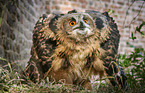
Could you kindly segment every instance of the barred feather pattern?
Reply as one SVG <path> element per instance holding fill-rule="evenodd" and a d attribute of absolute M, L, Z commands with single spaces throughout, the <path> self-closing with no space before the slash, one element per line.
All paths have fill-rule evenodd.
<path fill-rule="evenodd" d="M 33 34 L 33 45 L 31 51 L 31 55 L 32 55 L 25 70 L 26 70 L 27 76 L 34 82 L 38 82 L 46 77 L 52 78 L 51 77 L 57 81 L 61 79 L 65 79 L 65 83 L 70 84 L 79 84 L 88 89 L 90 89 L 91 85 L 89 79 L 90 75 L 99 75 L 100 79 L 104 76 L 112 76 L 115 78 L 109 78 L 109 79 L 113 86 L 121 86 L 122 89 L 127 89 L 128 85 L 126 81 L 126 77 L 122 70 L 123 69 L 117 69 L 119 68 L 116 57 L 117 57 L 117 53 L 120 35 L 116 25 L 111 17 L 110 18 L 107 12 L 103 13 L 102 13 L 95 11 L 87 11 L 83 14 L 92 18 L 95 27 L 95 31 L 94 35 L 88 37 L 80 41 L 70 38 L 65 30 L 64 25 L 63 23 L 66 22 L 67 18 L 68 17 L 72 14 L 78 13 L 78 16 L 82 14 L 77 12 L 78 11 L 72 10 L 74 11 L 69 11 L 68 14 L 55 14 L 43 15 L 37 22 L 34 29 Z M 74 38 L 77 37 L 78 36 L 74 36 Z"/>

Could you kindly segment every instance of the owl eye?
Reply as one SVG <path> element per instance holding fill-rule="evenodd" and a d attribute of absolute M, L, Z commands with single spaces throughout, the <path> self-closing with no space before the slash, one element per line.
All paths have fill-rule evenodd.
<path fill-rule="evenodd" d="M 74 21 L 70 21 L 69 25 L 72 26 L 73 26 L 77 23 Z"/>
<path fill-rule="evenodd" d="M 88 22 L 85 18 L 84 21 L 87 25 L 88 23 Z"/>

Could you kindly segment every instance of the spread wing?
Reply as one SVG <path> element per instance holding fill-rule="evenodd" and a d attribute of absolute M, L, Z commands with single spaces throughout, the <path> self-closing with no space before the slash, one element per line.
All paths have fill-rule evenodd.
<path fill-rule="evenodd" d="M 101 32 L 99 33 L 103 33 L 103 31 L 102 29 L 107 25 L 109 26 L 110 33 L 107 34 L 106 39 L 107 40 L 104 40 L 101 44 L 101 48 L 102 48 L 107 51 L 107 53 L 106 57 L 103 57 L 102 59 L 104 63 L 105 69 L 108 76 L 112 76 L 115 78 L 109 78 L 109 79 L 113 86 L 114 86 L 118 85 L 122 87 L 122 89 L 127 89 L 128 85 L 127 80 L 126 82 L 127 78 L 123 72 L 122 68 L 119 65 L 117 61 L 117 54 L 119 42 L 120 36 L 119 31 L 118 31 L 116 23 L 114 23 L 114 21 L 112 17 L 109 17 L 108 13 L 107 12 L 103 13 L 102 13 L 95 11 L 85 11 L 92 16 L 95 22 L 97 29 L 99 29 Z"/>
<path fill-rule="evenodd" d="M 45 72 L 47 72 L 51 66 L 53 58 L 52 60 L 51 56 L 52 54 L 57 45 L 57 43 L 55 39 L 54 33 L 57 28 L 56 25 L 57 20 L 59 16 L 55 14 L 51 14 L 47 16 L 45 15 L 43 15 L 37 22 L 34 29 L 33 34 L 33 45 L 31 49 L 31 57 L 26 68 L 26 71 L 27 75 L 30 79 L 31 80 L 35 82 L 38 82 L 40 78 L 43 78 Z"/>
<path fill-rule="evenodd" d="M 58 29 L 57 28 L 57 19 L 63 15 L 49 14 L 48 16 L 44 15 L 39 19 L 35 26 L 33 33 L 33 45 L 31 51 L 31 57 L 26 68 L 27 75 L 31 80 L 35 82 L 39 82 L 40 78 L 43 78 L 45 73 L 50 69 L 52 64 L 53 58 L 51 58 L 52 54 L 57 46 L 58 43 L 56 39 L 56 35 L 55 34 Z M 107 51 L 107 56 L 103 56 L 101 60 L 103 60 L 106 72 L 109 75 L 107 76 L 112 76 L 115 78 L 109 78 L 113 86 L 114 85 L 121 85 L 121 87 L 125 89 L 127 85 L 126 78 L 121 68 L 117 64 L 117 59 L 116 59 L 119 41 L 119 36 L 120 38 L 119 32 L 116 25 L 111 17 L 109 17 L 108 13 L 102 13 L 95 11 L 86 11 L 89 15 L 93 17 L 94 20 L 96 25 L 96 29 L 98 29 L 100 30 L 100 34 L 101 48 Z M 106 29 L 103 29 L 107 26 L 109 31 L 106 31 Z M 76 11 L 71 11 L 74 12 Z M 120 69 L 117 68 L 119 67 Z"/>

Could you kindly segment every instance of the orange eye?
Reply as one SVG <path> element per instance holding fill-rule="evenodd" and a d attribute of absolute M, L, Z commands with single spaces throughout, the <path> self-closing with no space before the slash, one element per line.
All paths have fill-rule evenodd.
<path fill-rule="evenodd" d="M 88 22 L 85 18 L 84 21 L 87 25 L 88 23 Z"/>
<path fill-rule="evenodd" d="M 77 23 L 75 21 L 71 21 L 69 24 L 71 26 L 73 26 Z"/>

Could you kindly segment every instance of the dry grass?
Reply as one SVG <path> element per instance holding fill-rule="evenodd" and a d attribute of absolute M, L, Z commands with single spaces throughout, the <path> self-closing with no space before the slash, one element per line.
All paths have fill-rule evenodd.
<path fill-rule="evenodd" d="M 112 87 L 109 83 L 103 84 L 105 83 L 101 83 L 94 87 L 94 89 L 90 91 L 91 90 L 88 90 L 84 89 L 79 86 L 75 86 L 71 85 L 67 86 L 63 83 L 62 82 L 55 84 L 55 82 L 49 82 L 49 80 L 47 77 L 46 79 L 41 81 L 41 83 L 37 84 L 35 84 L 31 82 L 25 82 L 25 79 L 20 78 L 20 74 L 13 68 L 12 69 L 12 65 L 4 59 L 0 58 L 0 60 L 6 61 L 7 63 L 8 64 L 0 68 L 0 93 L 124 93 L 121 89 L 117 87 Z M 145 93 L 145 84 L 142 83 L 138 84 L 137 85 L 135 81 L 128 80 L 128 83 L 131 84 L 129 88 L 125 93 Z"/>

